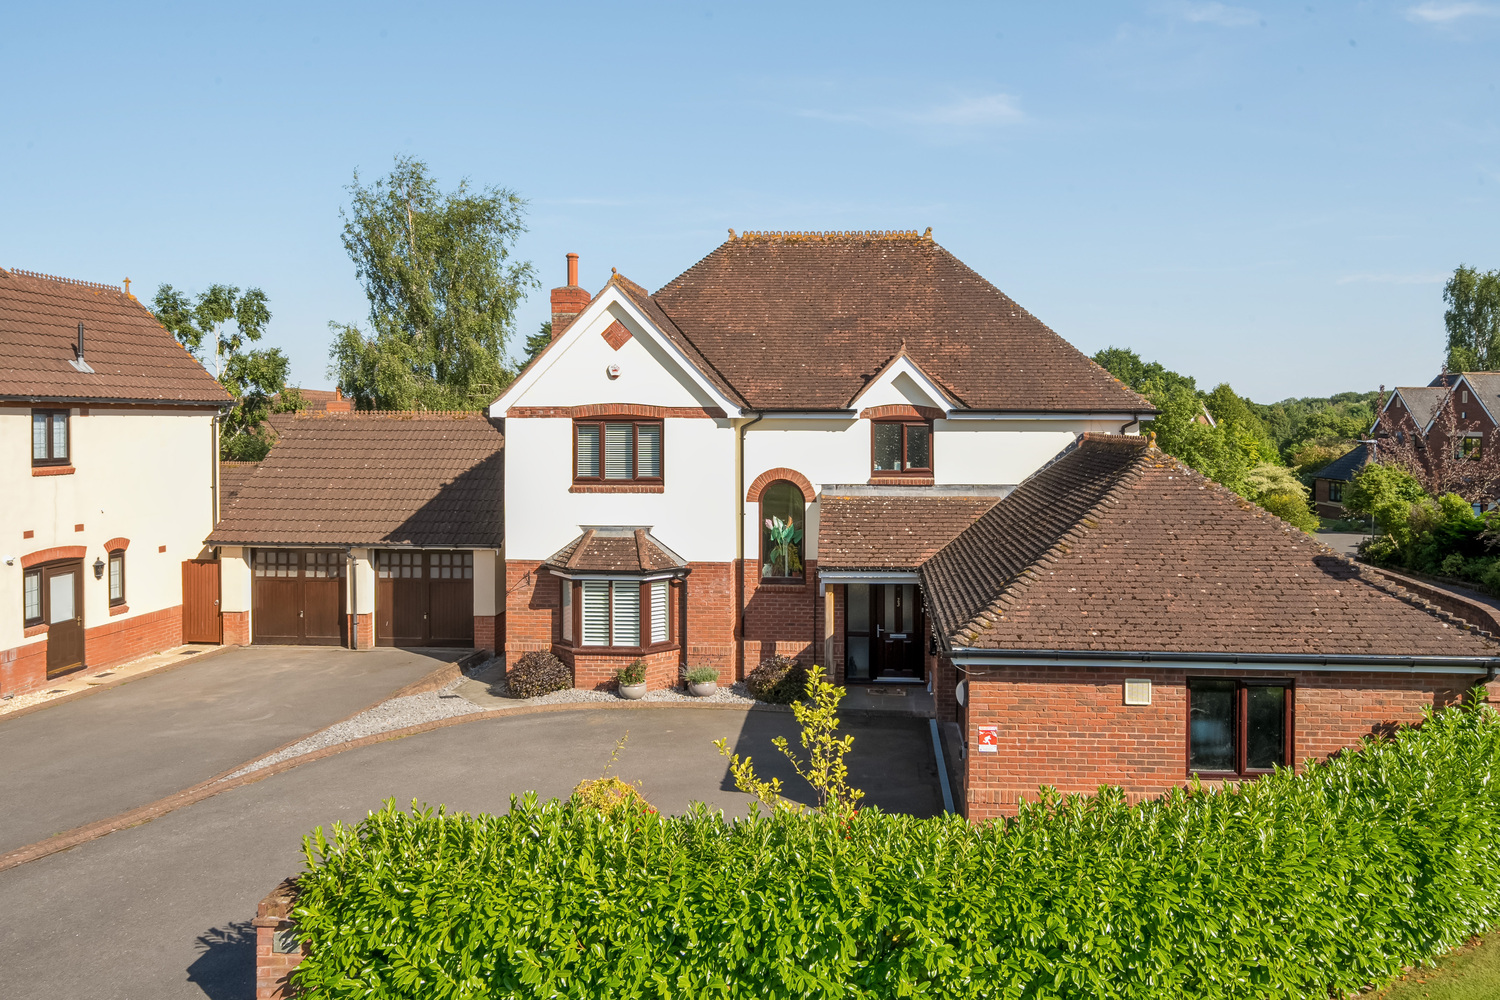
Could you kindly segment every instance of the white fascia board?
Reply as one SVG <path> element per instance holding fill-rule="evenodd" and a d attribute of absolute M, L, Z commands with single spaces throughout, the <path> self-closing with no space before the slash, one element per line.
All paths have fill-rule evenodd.
<path fill-rule="evenodd" d="M 864 583 L 881 584 L 890 583 L 895 584 L 919 583 L 919 574 L 914 571 L 826 571 L 819 569 L 818 574 L 820 581 L 826 584 Z"/>
<path fill-rule="evenodd" d="M 1007 656 L 997 651 L 955 647 L 946 654 L 959 667 L 1073 667 L 1125 669 L 1139 670 L 1144 668 L 1254 672 L 1265 674 L 1283 674 L 1305 672 L 1367 672 L 1409 674 L 1488 674 L 1489 667 L 1481 661 L 1469 666 L 1440 664 L 1357 662 L 1353 663 L 1321 662 L 1314 657 L 1308 662 L 1262 662 L 1252 661 L 1160 659 L 1035 657 Z"/>
<path fill-rule="evenodd" d="M 859 409 L 857 404 L 861 398 L 877 386 L 890 383 L 900 374 L 905 373 L 915 381 L 920 389 L 946 411 L 953 411 L 959 404 L 908 357 L 903 354 L 898 357 L 856 394 L 850 402 L 850 408 Z"/>
<path fill-rule="evenodd" d="M 545 373 L 590 324 L 607 311 L 611 305 L 617 305 L 637 326 L 651 337 L 710 399 L 730 417 L 744 416 L 739 405 L 728 398 L 709 382 L 693 362 L 635 306 L 629 297 L 611 284 L 581 313 L 576 316 L 562 335 L 561 342 L 548 352 L 556 356 L 544 365 L 532 365 L 489 407 L 489 416 L 500 419 Z"/>
<path fill-rule="evenodd" d="M 1124 412 L 1021 412 L 954 410 L 947 415 L 947 419 L 955 421 L 1017 421 L 1021 420 L 1044 421 L 1104 421 L 1137 422 L 1146 418 L 1141 415 L 1147 411 Z"/>

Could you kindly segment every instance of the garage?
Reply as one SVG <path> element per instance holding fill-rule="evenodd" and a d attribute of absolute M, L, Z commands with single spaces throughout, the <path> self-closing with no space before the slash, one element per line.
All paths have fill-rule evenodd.
<path fill-rule="evenodd" d="M 375 553 L 376 581 L 376 612 L 375 643 L 384 646 L 444 646 L 471 647 L 474 643 L 474 553 L 470 551 L 412 550 L 399 551 L 381 550 Z"/>
<path fill-rule="evenodd" d="M 345 552 L 333 550 L 254 549 L 252 559 L 252 642 L 256 644 L 343 645 L 348 641 L 345 592 Z"/>

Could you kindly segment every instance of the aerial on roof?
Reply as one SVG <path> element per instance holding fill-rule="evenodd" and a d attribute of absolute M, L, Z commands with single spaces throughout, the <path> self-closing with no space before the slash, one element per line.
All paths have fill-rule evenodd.
<path fill-rule="evenodd" d="M 1006 489 L 954 488 L 824 486 L 819 500 L 818 571 L 889 570 L 913 571 L 1000 500 Z"/>
<path fill-rule="evenodd" d="M 591 526 L 546 561 L 546 565 L 558 570 L 585 573 L 618 573 L 641 574 L 685 569 L 687 564 L 684 559 L 653 536 L 646 526 Z"/>
<path fill-rule="evenodd" d="M 208 541 L 213 545 L 396 545 L 498 548 L 502 543 L 503 436 L 495 422 L 475 413 L 388 412 L 384 413 L 312 414 L 278 422 L 278 439 L 265 459 L 240 483 L 237 498 L 221 508 L 221 520 Z"/>
<path fill-rule="evenodd" d="M 214 377 L 133 297 L 116 287 L 0 268 L 0 398 L 57 401 L 110 401 L 202 405 L 226 404 L 230 398 Z M 82 363 L 77 355 L 79 322 L 84 325 Z"/>
<path fill-rule="evenodd" d="M 847 409 L 869 382 L 902 353 L 962 408 L 987 411 L 1151 414 L 1153 407 L 938 244 L 927 232 L 749 233 L 732 237 L 653 295 L 619 275 L 611 279 L 722 391 L 751 409 L 778 410 Z"/>
<path fill-rule="evenodd" d="M 920 571 L 923 587 L 938 633 L 950 647 L 1018 651 L 1052 650 L 1197 653 L 1267 653 L 1318 656 L 1496 657 L 1497 643 L 1393 595 L 1388 585 L 1365 577 L 1358 565 L 1135 437 L 1086 435 L 1081 443 L 1018 487 L 928 561 Z"/>

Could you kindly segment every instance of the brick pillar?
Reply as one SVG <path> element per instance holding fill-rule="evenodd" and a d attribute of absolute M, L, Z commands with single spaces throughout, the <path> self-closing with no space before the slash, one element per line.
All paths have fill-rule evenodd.
<path fill-rule="evenodd" d="M 223 645 L 231 645 L 244 646 L 251 644 L 250 611 L 226 612 L 221 613 L 222 621 Z"/>
<path fill-rule="evenodd" d="M 253 925 L 256 929 L 256 1000 L 285 1000 L 293 995 L 290 980 L 291 973 L 300 963 L 307 953 L 306 943 L 298 940 L 292 950 L 284 950 L 290 943 L 287 933 L 296 926 L 289 916 L 296 903 L 297 891 L 294 878 L 287 878 L 260 902 Z"/>

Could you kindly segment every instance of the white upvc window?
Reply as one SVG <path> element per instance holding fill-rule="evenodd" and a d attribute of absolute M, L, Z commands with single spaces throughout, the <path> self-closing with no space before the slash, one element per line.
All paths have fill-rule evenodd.
<path fill-rule="evenodd" d="M 560 579 L 562 623 L 561 633 L 563 641 L 571 644 L 573 636 L 573 602 L 572 598 L 573 584 L 571 580 Z"/>
<path fill-rule="evenodd" d="M 640 645 L 641 632 L 640 582 L 632 580 L 609 581 L 586 580 L 581 583 L 582 599 L 582 644 L 586 646 L 615 646 L 636 647 Z"/>
<path fill-rule="evenodd" d="M 650 587 L 651 603 L 650 601 L 651 640 L 653 644 L 664 643 L 669 640 L 669 628 L 668 607 L 669 581 L 652 581 Z"/>

